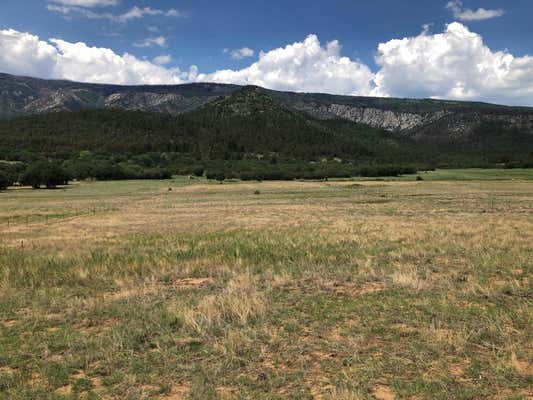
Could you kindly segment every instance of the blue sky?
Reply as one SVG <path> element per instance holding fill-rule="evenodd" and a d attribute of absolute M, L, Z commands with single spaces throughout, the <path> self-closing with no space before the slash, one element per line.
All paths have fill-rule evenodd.
<path fill-rule="evenodd" d="M 533 62 L 528 55 L 533 55 L 533 3 L 529 0 L 408 0 L 340 0 L 334 1 L 272 0 L 268 1 L 250 0 L 179 0 L 3 0 L 0 9 L 1 50 L 7 55 L 0 56 L 0 71 L 88 81 L 115 83 L 183 83 L 197 79 L 260 84 L 277 89 L 304 91 L 322 91 L 347 94 L 441 97 L 482 100 L 513 104 L 533 104 Z M 118 68 L 116 63 L 132 64 L 115 77 L 105 70 L 106 57 L 101 50 L 97 55 L 95 49 L 107 49 L 119 58 L 127 54 L 137 60 L 117 58 L 107 69 Z M 462 57 L 468 69 L 476 62 L 477 68 L 465 74 L 461 65 L 449 65 L 457 57 Z M 398 60 L 398 54 L 411 54 L 423 61 L 411 67 L 408 59 Z M 250 70 L 259 59 L 261 51 L 270 54 L 270 58 Z M 431 48 L 452 47 L 448 52 L 434 54 Z M 427 74 L 427 82 L 415 82 L 418 74 Z M 404 38 L 412 41 L 403 45 L 393 42 Z M 63 45 L 50 42 L 51 38 L 63 40 Z M 302 48 L 286 49 L 293 44 L 300 44 Z M 81 42 L 85 48 L 69 46 Z M 30 36 L 37 44 L 28 45 Z M 46 56 L 34 56 L 42 50 Z M 401 76 L 407 76 L 407 82 L 401 82 Z M 26 53 L 19 46 L 29 46 Z M 286 51 L 276 56 L 276 49 Z M 329 42 L 337 44 L 328 50 Z M 146 76 L 159 75 L 159 80 Z M 462 47 L 462 40 L 471 45 Z M 389 45 L 380 50 L 380 43 Z M 308 51 L 321 53 L 309 56 Z M 433 62 L 431 69 L 425 67 Z"/>

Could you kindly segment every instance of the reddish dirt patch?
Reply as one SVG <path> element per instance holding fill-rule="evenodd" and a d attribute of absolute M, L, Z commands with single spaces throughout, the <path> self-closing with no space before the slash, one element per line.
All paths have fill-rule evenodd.
<path fill-rule="evenodd" d="M 14 326 L 17 322 L 16 320 L 8 320 L 6 321 L 2 321 L 1 324 L 6 328 L 10 328 Z"/>
<path fill-rule="evenodd" d="M 466 359 L 462 360 L 458 362 L 452 363 L 448 365 L 448 371 L 450 375 L 457 379 L 461 381 L 465 381 L 464 376 L 470 364 L 470 361 Z"/>
<path fill-rule="evenodd" d="M 69 396 L 72 392 L 72 387 L 71 385 L 67 385 L 62 387 L 61 387 L 56 390 L 55 393 L 64 396 Z"/>
<path fill-rule="evenodd" d="M 533 365 L 531 364 L 527 361 L 518 359 L 514 353 L 513 353 L 511 358 L 511 362 L 516 371 L 517 371 L 521 374 L 526 376 L 530 376 L 533 375 Z"/>
<path fill-rule="evenodd" d="M 172 386 L 170 394 L 161 397 L 161 400 L 184 400 L 188 397 L 187 396 L 190 391 L 190 387 L 186 385 L 176 385 Z"/>
<path fill-rule="evenodd" d="M 173 280 L 172 284 L 175 288 L 180 289 L 186 289 L 195 288 L 207 285 L 213 283 L 213 279 L 211 278 L 185 278 L 181 279 Z"/>
<path fill-rule="evenodd" d="M 17 371 L 17 370 L 8 366 L 3 366 L 5 367 L 0 367 L 0 374 L 11 375 L 15 374 Z"/>
<path fill-rule="evenodd" d="M 323 400 L 330 397 L 326 397 L 326 393 L 331 393 L 334 388 L 332 385 L 327 385 L 322 388 L 314 386 L 311 387 L 310 392 L 311 395 L 313 400 Z"/>
<path fill-rule="evenodd" d="M 234 399 L 238 397 L 238 388 L 234 386 L 219 386 L 215 388 L 216 392 L 220 399 Z"/>
<path fill-rule="evenodd" d="M 394 393 L 390 387 L 383 385 L 378 385 L 373 388 L 371 393 L 374 398 L 378 400 L 394 400 L 397 398 L 396 397 Z"/>
<path fill-rule="evenodd" d="M 33 373 L 32 373 L 30 378 L 28 382 L 28 385 L 31 387 L 40 386 L 45 384 L 45 382 L 42 376 L 39 374 L 35 372 Z"/>
<path fill-rule="evenodd" d="M 383 282 L 368 282 L 363 285 L 361 292 L 362 293 L 372 293 L 381 291 L 386 289 L 387 285 Z"/>

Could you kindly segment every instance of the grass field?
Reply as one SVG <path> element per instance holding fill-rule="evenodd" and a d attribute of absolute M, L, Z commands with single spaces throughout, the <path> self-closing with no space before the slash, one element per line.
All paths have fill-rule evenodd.
<path fill-rule="evenodd" d="M 533 399 L 533 317 L 531 277 L 533 265 L 533 171 L 465 171 L 428 172 L 421 183 L 410 177 L 397 181 L 370 181 L 209 183 L 203 180 L 141 181 L 78 183 L 56 190 L 11 189 L 0 194 L 0 399 L 345 399 Z"/>

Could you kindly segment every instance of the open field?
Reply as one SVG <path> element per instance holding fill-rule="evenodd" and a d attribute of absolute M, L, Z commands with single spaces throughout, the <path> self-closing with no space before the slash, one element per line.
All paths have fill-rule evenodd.
<path fill-rule="evenodd" d="M 533 171 L 502 171 L 496 180 L 491 171 L 468 171 L 439 171 L 423 174 L 424 180 L 370 181 L 209 183 L 203 180 L 143 181 L 76 183 L 63 190 L 13 189 L 0 194 L 0 399 L 343 399 L 533 399 L 533 312 L 531 279 L 533 264 Z"/>

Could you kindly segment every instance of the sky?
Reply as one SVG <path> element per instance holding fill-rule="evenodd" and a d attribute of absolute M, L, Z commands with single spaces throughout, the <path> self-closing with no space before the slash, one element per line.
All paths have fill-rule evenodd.
<path fill-rule="evenodd" d="M 257 85 L 278 90 L 354 95 L 458 99 L 533 106 L 533 1 L 526 0 L 246 0 L 2 0 L 0 6 L 0 72 L 39 77 L 99 83 L 128 84 L 177 84 L 195 82 L 215 82 Z"/>

